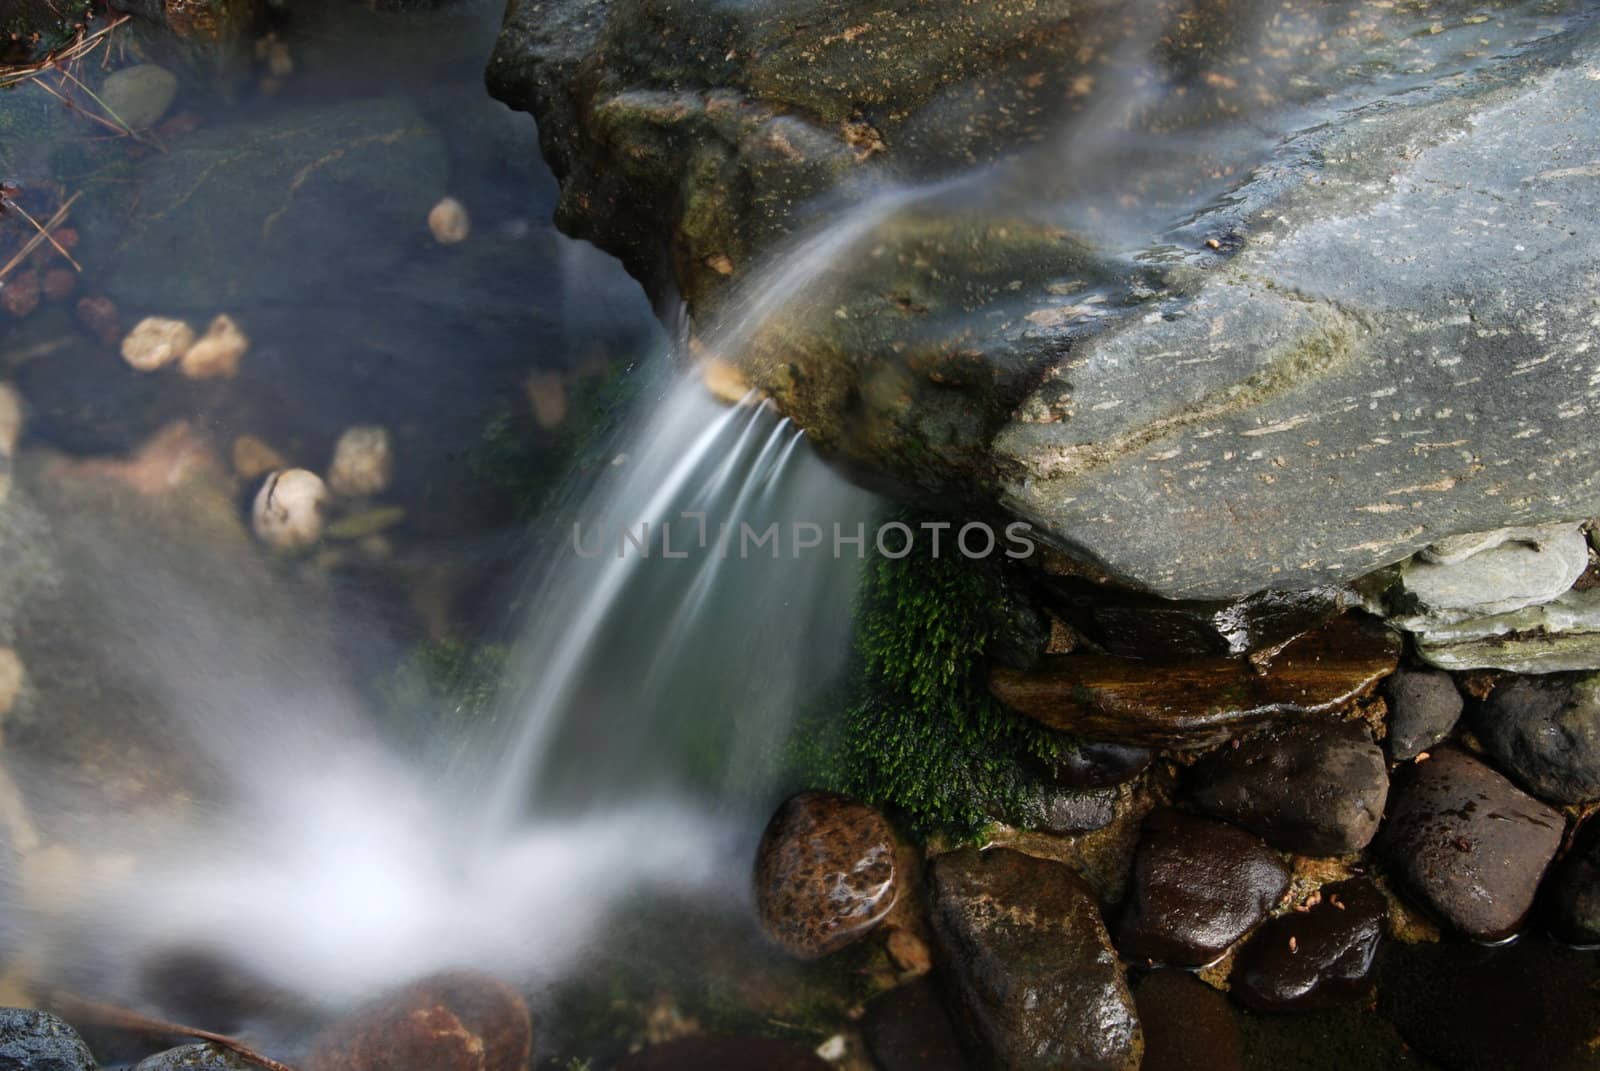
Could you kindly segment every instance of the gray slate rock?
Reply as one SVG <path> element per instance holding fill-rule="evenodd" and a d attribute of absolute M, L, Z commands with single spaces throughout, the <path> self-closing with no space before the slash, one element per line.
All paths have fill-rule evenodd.
<path fill-rule="evenodd" d="M 257 1066 L 232 1051 L 210 1042 L 176 1047 L 143 1059 L 133 1071 L 258 1071 Z"/>
<path fill-rule="evenodd" d="M 1500 684 L 1474 713 L 1473 724 L 1479 738 L 1501 766 L 1530 791 L 1544 799 L 1565 805 L 1600 800 L 1600 674 L 1576 678 L 1519 678 Z"/>
<path fill-rule="evenodd" d="M 1144 1042 L 1133 1002 L 1092 892 L 1071 867 L 1004 849 L 968 849 L 937 857 L 930 868 L 933 927 L 944 964 L 948 965 L 961 1014 L 958 1019 L 983 1057 L 980 1066 L 1011 1071 L 1136 1071 Z"/>
<path fill-rule="evenodd" d="M 1219 958 L 1227 948 L 1261 922 L 1289 888 L 1289 871 L 1278 853 L 1250 834 L 1223 823 L 1160 809 L 1147 816 L 1136 850 L 1130 896 L 1116 931 L 1117 948 L 1135 961 L 1182 967 L 1201 967 Z"/>
<path fill-rule="evenodd" d="M 1395 601 L 1406 611 L 1389 622 L 1408 631 L 1424 631 L 1430 627 L 1506 613 L 1550 602 L 1571 588 L 1588 566 L 1588 543 L 1577 526 L 1557 525 L 1539 529 L 1529 529 L 1472 554 L 1441 563 L 1416 557 L 1402 569 Z"/>
<path fill-rule="evenodd" d="M 1492 942 L 1514 934 L 1527 916 L 1544 873 L 1560 844 L 1566 822 L 1558 811 L 1529 796 L 1485 764 L 1455 748 L 1436 751 L 1429 760 L 1404 768 L 1395 789 L 1379 847 L 1393 872 L 1432 911 L 1468 937 Z"/>
<path fill-rule="evenodd" d="M 1388 679 L 1384 688 L 1389 707 L 1386 744 L 1390 758 L 1395 761 L 1406 761 L 1441 742 L 1452 732 L 1464 709 L 1464 701 L 1452 678 L 1447 673 L 1402 669 Z"/>
<path fill-rule="evenodd" d="M 1307 855 L 1330 856 L 1360 851 L 1370 842 L 1382 818 L 1390 781 L 1384 756 L 1361 723 L 1322 720 L 1295 723 L 1281 729 L 1270 729 L 1212 752 L 1192 767 L 1193 798 L 1203 811 L 1246 828 L 1280 849 Z"/>
<path fill-rule="evenodd" d="M 54 1015 L 44 1012 L 19 1008 L 2 1008 L 0 1012 L 0 1071 L 96 1071 L 96 1063 L 88 1048 L 73 1028 Z"/>
<path fill-rule="evenodd" d="M 1498 669 L 1516 673 L 1536 674 L 1600 669 L 1600 586 L 1567 592 L 1550 603 L 1505 614 L 1429 627 L 1415 635 L 1415 648 L 1419 659 L 1444 670 Z"/>

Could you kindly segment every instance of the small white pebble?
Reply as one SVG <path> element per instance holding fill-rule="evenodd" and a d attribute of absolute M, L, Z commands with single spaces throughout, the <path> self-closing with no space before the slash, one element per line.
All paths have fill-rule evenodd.
<path fill-rule="evenodd" d="M 231 378 L 236 375 L 243 358 L 250 346 L 250 340 L 230 317 L 224 314 L 216 317 L 209 326 L 207 332 L 184 353 L 181 362 L 181 371 L 187 377 L 194 379 L 217 378 Z"/>
<path fill-rule="evenodd" d="M 358 426 L 346 430 L 337 442 L 329 470 L 328 484 L 334 493 L 344 497 L 364 497 L 379 494 L 388 487 L 392 474 L 392 456 L 388 431 L 380 426 Z"/>
<path fill-rule="evenodd" d="M 442 244 L 454 244 L 464 241 L 470 234 L 470 218 L 464 205 L 454 197 L 444 197 L 432 208 L 428 216 L 428 226 L 435 240 Z"/>
<path fill-rule="evenodd" d="M 257 536 L 270 545 L 283 549 L 292 549 L 312 545 L 321 538 L 324 522 L 323 514 L 328 498 L 327 490 L 320 477 L 305 469 L 287 469 L 272 473 L 266 479 L 256 497 L 253 509 L 253 527 Z"/>
<path fill-rule="evenodd" d="M 832 1063 L 842 1060 L 847 1053 L 847 1043 L 845 1037 L 841 1034 L 836 1034 L 829 1038 L 817 1047 L 815 1051 L 817 1056 L 826 1061 Z"/>
<path fill-rule="evenodd" d="M 190 326 L 182 321 L 163 317 L 147 317 L 139 322 L 123 340 L 121 346 L 122 356 L 129 365 L 141 372 L 153 371 L 180 359 L 195 342 L 195 333 Z"/>

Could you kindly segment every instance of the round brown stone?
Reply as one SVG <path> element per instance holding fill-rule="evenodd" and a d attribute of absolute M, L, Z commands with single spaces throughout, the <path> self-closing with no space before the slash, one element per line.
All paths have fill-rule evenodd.
<path fill-rule="evenodd" d="M 755 892 L 764 932 L 791 954 L 804 959 L 818 958 L 850 944 L 872 930 L 892 910 L 897 898 L 894 833 L 885 817 L 867 806 L 838 794 L 811 791 L 796 795 L 781 805 L 770 821 L 758 849 L 755 871 Z"/>
<path fill-rule="evenodd" d="M 425 978 L 334 1024 L 316 1040 L 306 1064 L 308 1071 L 388 1071 L 399 1068 L 426 1068 L 430 1071 L 524 1071 L 532 1050 L 532 1024 L 527 1006 L 518 991 L 494 978 L 471 972 L 448 972 Z"/>

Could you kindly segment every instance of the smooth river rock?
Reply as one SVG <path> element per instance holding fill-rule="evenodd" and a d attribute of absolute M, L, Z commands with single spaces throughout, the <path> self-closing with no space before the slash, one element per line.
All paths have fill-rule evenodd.
<path fill-rule="evenodd" d="M 769 822 L 757 851 L 754 882 L 761 922 L 766 934 L 793 956 L 812 960 L 837 950 L 866 935 L 886 917 L 897 901 L 896 842 L 892 828 L 882 815 L 863 804 L 837 794 L 811 791 L 798 794 L 781 805 Z"/>
<path fill-rule="evenodd" d="M 1136 851 L 1130 896 L 1116 931 L 1117 948 L 1128 958 L 1146 963 L 1191 968 L 1209 964 L 1265 918 L 1289 888 L 1290 872 L 1278 853 L 1250 834 L 1226 824 L 1161 808 L 1147 816 Z"/>
<path fill-rule="evenodd" d="M 983 1067 L 1011 1071 L 1133 1071 L 1139 1067 L 1144 1040 L 1123 971 L 1109 940 L 1093 892 L 1069 866 L 1004 849 L 979 850 L 969 848 L 938 857 L 930 867 L 932 923 L 961 1014 L 958 1023 L 968 1034 Z"/>
<path fill-rule="evenodd" d="M 1400 669 L 1385 682 L 1384 691 L 1389 707 L 1385 745 L 1392 760 L 1405 761 L 1438 744 L 1452 732 L 1464 709 L 1464 701 L 1450 674 L 1435 671 Z"/>
<path fill-rule="evenodd" d="M 1533 794 L 1557 804 L 1579 804 L 1600 800 L 1600 674 L 1577 678 L 1519 678 L 1500 683 L 1475 712 L 1472 722 L 1476 733 L 1498 764 Z"/>
<path fill-rule="evenodd" d="M 1383 816 L 1390 782 L 1384 752 L 1374 743 L 1364 723 L 1326 720 L 1291 724 L 1262 731 L 1232 745 L 1219 748 L 1196 763 L 1191 772 L 1192 797 L 1203 811 L 1255 833 L 1277 848 L 1305 855 L 1330 856 L 1360 851 L 1371 841 Z"/>
<path fill-rule="evenodd" d="M 1393 873 L 1434 913 L 1468 937 L 1492 942 L 1516 933 L 1529 913 L 1542 877 L 1561 843 L 1565 824 L 1562 814 L 1528 795 L 1476 758 L 1454 748 L 1443 748 L 1424 761 L 1402 769 L 1392 794 L 1380 849 Z"/>
<path fill-rule="evenodd" d="M 1245 942 L 1235 961 L 1230 977 L 1231 993 L 1246 1006 L 1265 1011 L 1308 1010 L 1335 1006 L 1363 998 L 1370 990 L 1369 980 L 1383 933 L 1388 904 L 1379 890 L 1364 877 L 1322 886 L 1317 903 L 1303 911 L 1293 911 L 1270 920 Z"/>
<path fill-rule="evenodd" d="M 1050 726 L 1092 739 L 1179 748 L 1202 747 L 1222 742 L 1240 728 L 1285 715 L 1327 714 L 1370 692 L 1397 664 L 1401 646 L 1397 635 L 1347 614 L 1290 642 L 1262 670 L 1245 660 L 1218 657 L 1189 659 L 1159 666 L 1087 652 L 1048 656 L 1031 672 L 998 667 L 990 673 L 990 689 L 1003 703 Z"/>

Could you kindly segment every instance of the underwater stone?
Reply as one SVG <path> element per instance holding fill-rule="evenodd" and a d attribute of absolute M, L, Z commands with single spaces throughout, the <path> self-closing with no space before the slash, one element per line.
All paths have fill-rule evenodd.
<path fill-rule="evenodd" d="M 318 476 L 304 469 L 287 469 L 272 473 L 263 484 L 255 499 L 252 514 L 253 527 L 257 536 L 265 542 L 281 549 L 296 549 L 316 543 L 321 537 L 324 525 L 324 512 L 328 499 L 325 485 Z"/>
<path fill-rule="evenodd" d="M 1600 800 L 1600 674 L 1576 678 L 1519 678 L 1501 682 L 1476 710 L 1471 724 L 1482 742 L 1499 765 L 1536 796 L 1560 804 L 1581 804 Z"/>
<path fill-rule="evenodd" d="M 141 372 L 154 371 L 180 359 L 194 343 L 195 333 L 188 324 L 180 320 L 153 316 L 142 319 L 122 341 L 121 354 L 130 366 Z"/>
<path fill-rule="evenodd" d="M 1193 968 L 1210 964 L 1266 917 L 1289 888 L 1290 872 L 1280 856 L 1257 837 L 1221 822 L 1184 815 L 1169 809 L 1158 809 L 1146 817 L 1136 851 L 1130 897 L 1116 930 L 1117 948 L 1126 956 L 1144 963 Z"/>
<path fill-rule="evenodd" d="M 430 211 L 427 220 L 429 229 L 436 241 L 442 244 L 456 244 L 466 240 L 470 233 L 470 219 L 464 205 L 454 197 L 446 197 L 436 203 Z"/>
<path fill-rule="evenodd" d="M 1362 722 L 1327 721 L 1299 723 L 1271 728 L 1221 748 L 1201 759 L 1191 770 L 1193 799 L 1202 811 L 1250 830 L 1281 850 L 1315 856 L 1334 856 L 1360 851 L 1371 841 L 1383 816 L 1389 783 L 1386 759 Z"/>
<path fill-rule="evenodd" d="M 7 383 L 0 382 L 0 458 L 9 457 L 14 454 L 23 429 L 23 410 L 21 396 L 15 388 Z"/>
<path fill-rule="evenodd" d="M 1091 889 L 1070 866 L 1005 849 L 965 849 L 937 857 L 930 866 L 932 920 L 943 963 L 947 964 L 960 1013 L 957 1022 L 984 1057 L 979 1066 L 1010 1071 L 1135 1071 L 1145 1045 L 1133 1001 Z"/>
<path fill-rule="evenodd" d="M 536 423 L 544 430 L 554 430 L 564 423 L 568 414 L 568 395 L 563 378 L 558 371 L 539 371 L 530 375 L 526 381 L 525 388 Z"/>
<path fill-rule="evenodd" d="M 250 346 L 250 341 L 231 317 L 224 314 L 216 316 L 204 334 L 183 354 L 180 367 L 183 374 L 190 379 L 231 378 L 236 375 L 242 360 Z"/>
<path fill-rule="evenodd" d="M 290 467 L 286 459 L 261 438 L 250 435 L 241 435 L 234 440 L 230 450 L 230 460 L 235 473 L 244 479 L 252 480 L 276 469 Z"/>
<path fill-rule="evenodd" d="M 333 493 L 346 497 L 364 497 L 377 494 L 386 489 L 392 476 L 392 456 L 389 433 L 381 426 L 359 426 L 346 429 L 337 442 L 329 469 L 328 484 Z"/>
<path fill-rule="evenodd" d="M 1428 908 L 1470 938 L 1493 942 L 1514 934 L 1528 914 L 1543 875 L 1561 842 L 1566 822 L 1558 811 L 1527 795 L 1485 764 L 1453 747 L 1433 752 L 1428 760 L 1403 767 L 1397 772 L 1388 815 L 1377 845 L 1393 871 Z"/>
<path fill-rule="evenodd" d="M 866 1046 L 880 1071 L 966 1071 L 967 1067 L 956 1032 L 946 1012 L 935 984 L 930 979 L 919 979 L 874 998 L 866 1004 L 862 1021 L 862 1031 Z"/>
<path fill-rule="evenodd" d="M 851 944 L 875 928 L 890 913 L 898 898 L 894 832 L 884 817 L 867 806 L 835 793 L 802 792 L 783 803 L 769 822 L 757 851 L 754 881 L 760 919 L 766 934 L 793 956 L 815 959 Z"/>
<path fill-rule="evenodd" d="M 533 1030 L 527 1003 L 514 988 L 490 976 L 471 972 L 449 972 L 428 977 L 374 1003 L 328 1029 L 313 1042 L 306 1071 L 390 1071 L 395 1068 L 427 1069 L 431 1071 L 525 1071 L 532 1052 Z"/>
<path fill-rule="evenodd" d="M 164 68 L 151 64 L 140 64 L 115 71 L 105 79 L 99 94 L 107 109 L 131 129 L 141 130 L 154 126 L 165 115 L 175 99 L 178 88 L 177 78 Z"/>
<path fill-rule="evenodd" d="M 0 1067 L 22 1071 L 96 1071 L 96 1063 L 88 1048 L 71 1026 L 52 1014 L 23 1008 L 0 1008 Z"/>
<path fill-rule="evenodd" d="M 121 321 L 116 305 L 108 298 L 98 295 L 82 297 L 76 305 L 76 316 L 79 324 L 102 345 L 108 348 L 115 348 L 122 337 Z"/>
<path fill-rule="evenodd" d="M 0 282 L 0 307 L 13 317 L 19 319 L 25 318 L 33 313 L 39 306 L 42 290 L 38 272 L 25 269 L 16 272 L 10 278 Z"/>
<path fill-rule="evenodd" d="M 990 690 L 1002 703 L 1047 725 L 1091 739 L 1180 748 L 1203 747 L 1222 742 L 1240 728 L 1285 715 L 1330 713 L 1367 694 L 1396 667 L 1401 647 L 1397 634 L 1346 615 L 1287 644 L 1278 654 L 1260 668 L 1245 660 L 1215 657 L 1160 664 L 1087 653 L 1046 656 L 1034 671 L 994 668 L 989 677 Z"/>

